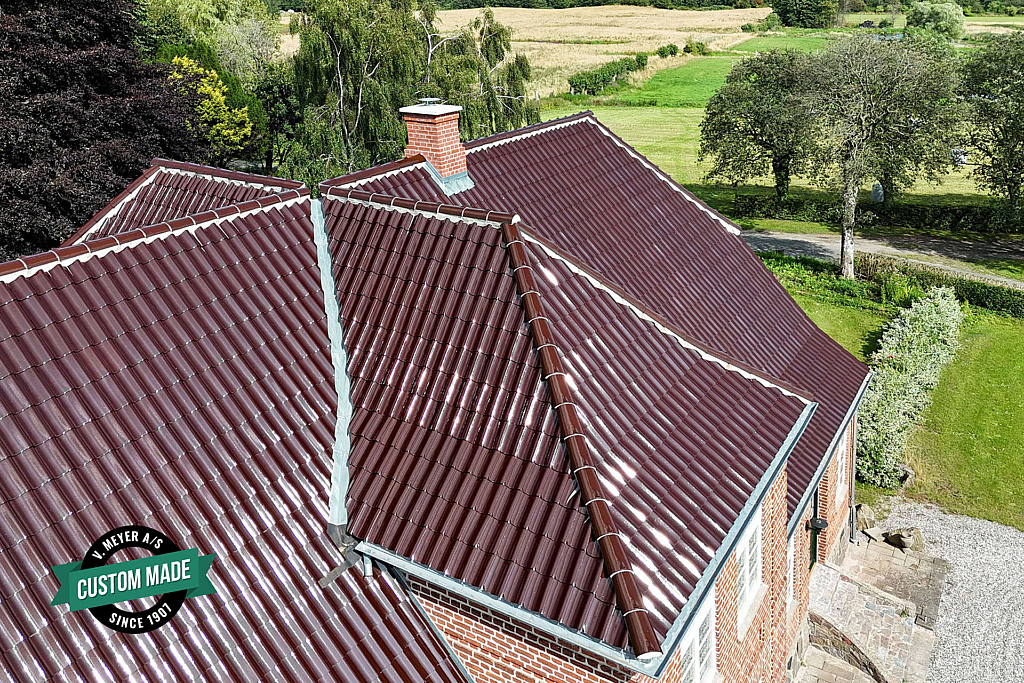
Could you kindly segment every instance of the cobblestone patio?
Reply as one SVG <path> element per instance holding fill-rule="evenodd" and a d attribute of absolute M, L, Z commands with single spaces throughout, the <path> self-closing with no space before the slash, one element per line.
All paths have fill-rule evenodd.
<path fill-rule="evenodd" d="M 858 545 L 851 545 L 841 570 L 847 576 L 909 602 L 916 606 L 915 622 L 919 625 L 934 631 L 946 576 L 949 571 L 949 563 L 945 560 L 912 550 L 903 550 L 882 542 L 867 542 L 866 538 Z"/>
<path fill-rule="evenodd" d="M 804 659 L 804 663 L 794 683 L 875 683 L 874 679 L 846 662 L 815 647 L 811 647 L 807 652 Z"/>

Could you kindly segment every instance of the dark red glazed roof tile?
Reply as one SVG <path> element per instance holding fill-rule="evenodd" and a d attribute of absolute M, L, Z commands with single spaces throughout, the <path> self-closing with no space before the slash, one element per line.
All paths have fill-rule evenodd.
<path fill-rule="evenodd" d="M 423 168 L 415 167 L 377 179 L 365 173 L 360 190 L 440 203 L 490 207 L 518 214 L 540 236 L 682 331 L 690 340 L 783 381 L 819 402 L 819 407 L 789 461 L 789 510 L 795 511 L 866 378 L 867 368 L 816 327 L 741 240 L 726 230 L 721 217 L 675 183 L 656 175 L 645 159 L 586 113 L 467 143 L 467 165 L 475 187 L 451 197 L 445 196 Z"/>

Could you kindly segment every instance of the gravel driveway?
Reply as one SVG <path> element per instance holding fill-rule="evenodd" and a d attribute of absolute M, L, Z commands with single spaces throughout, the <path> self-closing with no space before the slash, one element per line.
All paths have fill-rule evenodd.
<path fill-rule="evenodd" d="M 894 503 L 888 517 L 880 523 L 885 531 L 907 526 L 920 527 L 926 541 L 926 552 L 948 560 L 951 566 L 935 630 L 937 637 L 930 678 L 931 683 L 1009 683 L 1024 682 L 1024 532 L 992 522 L 962 516 L 945 514 L 936 507 L 901 501 Z"/>

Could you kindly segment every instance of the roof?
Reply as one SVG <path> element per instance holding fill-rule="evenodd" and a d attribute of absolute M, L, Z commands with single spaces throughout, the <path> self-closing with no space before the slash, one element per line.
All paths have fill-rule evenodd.
<path fill-rule="evenodd" d="M 729 533 L 742 522 L 748 501 L 814 409 L 810 400 L 695 346 L 648 311 L 549 246 L 513 214 L 410 201 L 327 186 L 324 201 L 351 388 L 349 531 L 352 535 L 634 656 L 657 655 Z"/>
<path fill-rule="evenodd" d="M 394 577 L 378 567 L 364 577 L 361 565 L 345 571 L 341 554 L 325 533 L 337 399 L 307 189 L 295 190 L 0 265 L 0 547 L 0 660 L 14 680 L 297 680 L 465 683 L 469 680 L 417 604 Z M 129 523 L 151 526 L 169 534 L 180 546 L 217 554 L 209 575 L 218 593 L 187 601 L 171 624 L 143 637 L 109 631 L 88 614 L 49 606 L 58 585 L 49 567 L 75 560 L 103 533 Z"/>
<path fill-rule="evenodd" d="M 475 187 L 448 197 L 432 179 L 421 157 L 325 183 L 324 187 L 355 187 L 359 190 L 430 202 L 481 207 L 520 215 L 533 232 L 578 264 L 585 264 L 601 281 L 625 294 L 697 345 L 774 378 L 820 404 L 788 462 L 788 507 L 795 519 L 857 402 L 868 374 L 866 367 L 815 326 L 743 241 L 736 226 L 689 193 L 596 120 L 590 112 L 583 113 L 467 143 L 467 165 Z"/>
<path fill-rule="evenodd" d="M 304 186 L 301 182 L 237 172 L 201 165 L 155 158 L 148 169 L 66 241 L 65 246 L 120 233 L 264 197 L 269 197 Z"/>

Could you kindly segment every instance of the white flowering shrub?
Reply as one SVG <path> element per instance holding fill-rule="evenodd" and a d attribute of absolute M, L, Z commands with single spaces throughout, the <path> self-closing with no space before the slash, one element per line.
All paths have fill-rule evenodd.
<path fill-rule="evenodd" d="M 901 313 L 885 327 L 879 347 L 870 360 L 874 376 L 862 402 L 858 414 L 857 474 L 860 479 L 889 489 L 899 485 L 905 447 L 915 424 L 929 401 L 929 391 L 937 384 L 942 368 L 952 360 L 959 346 L 958 337 L 963 321 L 962 309 L 951 288 L 935 288 Z"/>

